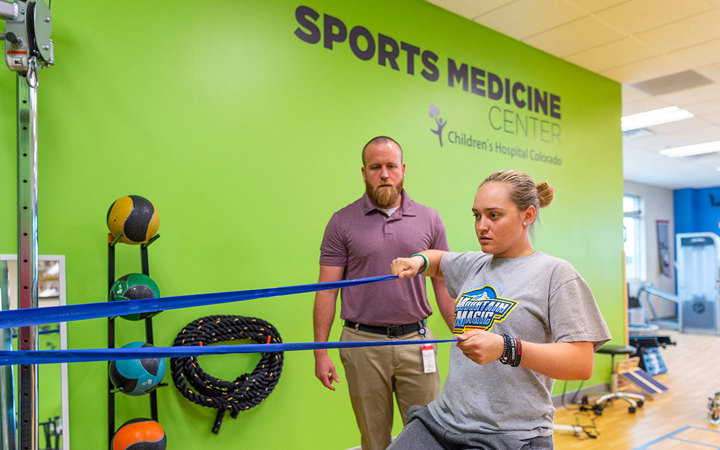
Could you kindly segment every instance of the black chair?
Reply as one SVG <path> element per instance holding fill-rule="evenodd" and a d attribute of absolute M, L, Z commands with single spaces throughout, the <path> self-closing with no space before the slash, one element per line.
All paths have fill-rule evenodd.
<path fill-rule="evenodd" d="M 593 403 L 592 408 L 598 415 L 601 414 L 602 410 L 616 399 L 621 399 L 625 401 L 630 405 L 628 409 L 629 413 L 635 413 L 638 407 L 642 407 L 647 396 L 641 394 L 624 392 L 618 391 L 618 375 L 614 360 L 615 355 L 631 355 L 636 353 L 636 348 L 632 346 L 616 345 L 604 345 L 597 353 L 611 354 L 611 391 L 600 396 Z"/>

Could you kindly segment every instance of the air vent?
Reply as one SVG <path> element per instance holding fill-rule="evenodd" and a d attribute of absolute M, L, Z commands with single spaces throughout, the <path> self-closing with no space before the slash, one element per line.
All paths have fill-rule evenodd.
<path fill-rule="evenodd" d="M 652 96 L 658 96 L 714 83 L 713 81 L 694 71 L 690 70 L 633 84 L 630 84 L 630 86 Z"/>
<path fill-rule="evenodd" d="M 647 129 L 643 128 L 638 128 L 640 129 L 635 129 L 631 130 L 623 131 L 623 140 L 626 141 L 634 139 L 653 135 L 653 133 Z"/>

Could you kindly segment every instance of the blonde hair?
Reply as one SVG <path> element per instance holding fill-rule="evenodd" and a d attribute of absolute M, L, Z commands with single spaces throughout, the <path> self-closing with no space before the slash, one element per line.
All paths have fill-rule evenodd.
<path fill-rule="evenodd" d="M 481 186 L 489 182 L 502 182 L 510 184 L 512 187 L 510 195 L 511 200 L 515 204 L 519 211 L 524 211 L 531 206 L 535 207 L 537 216 L 538 209 L 547 206 L 551 203 L 554 197 L 554 190 L 553 186 L 546 182 L 541 182 L 536 185 L 530 176 L 523 172 L 516 170 L 502 170 L 489 175 L 481 184 Z"/>

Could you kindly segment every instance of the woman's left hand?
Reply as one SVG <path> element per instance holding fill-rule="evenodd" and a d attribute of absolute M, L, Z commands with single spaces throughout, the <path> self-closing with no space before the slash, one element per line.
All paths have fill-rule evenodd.
<path fill-rule="evenodd" d="M 458 336 L 459 341 L 456 345 L 467 357 L 478 364 L 486 364 L 494 361 L 498 359 L 502 356 L 504 348 L 504 339 L 502 335 L 497 334 L 481 330 L 470 330 Z"/>

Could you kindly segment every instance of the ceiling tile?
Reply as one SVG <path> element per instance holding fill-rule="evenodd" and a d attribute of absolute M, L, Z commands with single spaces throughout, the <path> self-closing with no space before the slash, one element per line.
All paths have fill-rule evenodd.
<path fill-rule="evenodd" d="M 671 52 L 666 54 L 671 60 L 673 65 L 677 71 L 692 69 L 709 65 L 717 62 L 720 51 L 720 39 L 714 39 L 694 46 Z"/>
<path fill-rule="evenodd" d="M 636 102 L 642 100 L 646 100 L 652 97 L 649 95 L 632 87 L 627 85 L 622 85 L 622 99 L 624 104 L 627 103 Z"/>
<path fill-rule="evenodd" d="M 703 128 L 708 126 L 708 122 L 702 119 L 695 117 L 687 119 L 648 127 L 651 131 L 660 135 L 669 135 L 674 134 L 681 135 L 684 133 Z"/>
<path fill-rule="evenodd" d="M 650 136 L 640 139 L 627 142 L 628 143 L 623 145 L 624 151 L 630 149 L 636 149 L 639 145 L 644 149 L 655 152 L 668 147 L 683 145 L 686 142 L 671 135 L 661 134 L 654 134 Z"/>
<path fill-rule="evenodd" d="M 720 125 L 720 111 L 717 111 L 717 112 L 705 114 L 703 117 L 704 117 L 704 119 L 716 125 Z"/>
<path fill-rule="evenodd" d="M 627 84 L 631 84 L 672 74 L 682 70 L 687 70 L 687 68 L 678 68 L 674 67 L 672 59 L 666 55 L 657 55 L 647 59 L 630 62 L 620 66 L 598 71 L 603 75 L 607 77 Z"/>
<path fill-rule="evenodd" d="M 513 2 L 514 0 L 485 0 L 481 1 L 473 0 L 425 0 L 428 2 L 472 20 L 474 18 L 500 7 Z"/>
<path fill-rule="evenodd" d="M 597 72 L 602 72 L 612 68 L 630 64 L 640 59 L 644 59 L 650 56 L 659 54 L 654 49 L 632 38 L 628 37 L 568 56 L 565 59 L 581 66 Z"/>
<path fill-rule="evenodd" d="M 683 108 L 689 111 L 697 116 L 703 116 L 711 113 L 720 112 L 720 101 L 716 100 L 710 100 L 696 103 L 692 103 L 684 105 Z"/>
<path fill-rule="evenodd" d="M 695 129 L 672 134 L 673 141 L 677 143 L 672 146 L 681 145 L 691 145 L 706 142 L 720 140 L 720 126 L 715 125 L 708 123 L 708 126 L 701 129 Z"/>
<path fill-rule="evenodd" d="M 626 180 L 646 184 L 665 187 L 669 189 L 694 188 L 702 188 L 716 186 L 720 183 L 719 173 L 712 167 L 697 164 L 692 161 L 666 157 L 657 153 L 645 152 L 625 152 L 623 156 L 623 175 Z"/>
<path fill-rule="evenodd" d="M 720 82 L 720 63 L 715 63 L 705 66 L 694 69 L 699 73 L 704 76 L 715 81 Z"/>
<path fill-rule="evenodd" d="M 571 4 L 588 13 L 594 13 L 608 8 L 630 0 L 565 0 L 566 2 Z"/>
<path fill-rule="evenodd" d="M 720 99 L 720 85 L 715 84 L 708 85 L 676 92 L 655 97 L 655 98 L 668 104 L 683 107 L 688 104 L 699 103 L 705 100 L 714 99 Z"/>
<path fill-rule="evenodd" d="M 580 52 L 622 38 L 623 34 L 591 16 L 586 16 L 574 21 L 556 27 L 544 32 L 534 35 L 524 41 L 530 45 L 557 56 L 562 57 Z"/>
<path fill-rule="evenodd" d="M 608 22 L 630 34 L 634 34 L 677 21 L 681 19 L 712 9 L 712 5 L 706 2 L 698 1 L 654 0 L 632 0 L 596 13 L 599 18 Z"/>
<path fill-rule="evenodd" d="M 623 106 L 622 115 L 636 114 L 670 106 L 672 105 L 651 97 L 644 100 L 633 102 L 627 102 L 623 101 Z"/>
<path fill-rule="evenodd" d="M 545 0 L 541 2 L 534 0 L 518 0 L 512 3 L 508 4 L 475 18 L 475 21 L 501 33 L 521 40 L 562 24 L 567 23 L 582 17 L 585 13 L 576 7 L 561 0 Z"/>
<path fill-rule="evenodd" d="M 720 37 L 720 10 L 713 9 L 688 18 L 664 25 L 636 35 L 638 39 L 663 52 L 668 52 L 696 45 L 712 39 Z"/>

